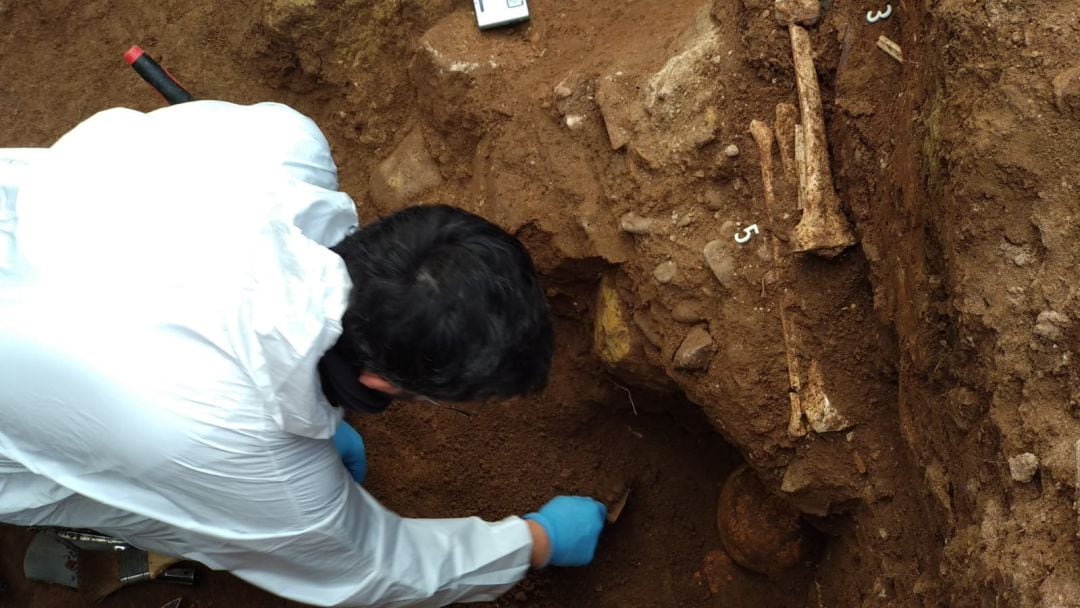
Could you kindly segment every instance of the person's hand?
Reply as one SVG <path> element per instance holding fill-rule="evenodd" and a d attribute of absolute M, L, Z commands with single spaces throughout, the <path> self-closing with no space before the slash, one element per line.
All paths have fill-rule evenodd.
<path fill-rule="evenodd" d="M 345 467 L 357 483 L 363 483 L 367 470 L 365 445 L 359 433 L 343 420 L 338 426 L 332 441 Z"/>
<path fill-rule="evenodd" d="M 592 561 L 599 538 L 604 525 L 607 509 L 602 503 L 587 497 L 559 496 L 549 502 L 537 512 L 526 515 L 522 518 L 540 525 L 546 535 L 550 549 L 550 556 L 543 565 L 568 566 L 585 566 Z"/>

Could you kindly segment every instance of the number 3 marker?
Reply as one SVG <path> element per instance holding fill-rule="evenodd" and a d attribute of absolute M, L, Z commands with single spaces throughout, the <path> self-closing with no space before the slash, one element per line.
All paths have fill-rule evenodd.
<path fill-rule="evenodd" d="M 866 15 L 866 19 L 867 23 L 872 24 L 882 20 L 887 19 L 891 16 L 893 10 L 891 4 L 887 4 L 885 10 L 876 12 L 868 11 Z"/>

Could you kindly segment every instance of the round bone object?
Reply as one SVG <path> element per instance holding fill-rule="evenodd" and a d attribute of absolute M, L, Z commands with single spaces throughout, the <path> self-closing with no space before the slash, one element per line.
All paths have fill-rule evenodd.
<path fill-rule="evenodd" d="M 734 561 L 747 569 L 774 577 L 799 564 L 807 556 L 810 541 L 798 512 L 779 498 L 768 493 L 749 465 L 743 465 L 730 475 L 723 485 L 718 502 L 717 520 L 720 536 L 725 548 Z"/>

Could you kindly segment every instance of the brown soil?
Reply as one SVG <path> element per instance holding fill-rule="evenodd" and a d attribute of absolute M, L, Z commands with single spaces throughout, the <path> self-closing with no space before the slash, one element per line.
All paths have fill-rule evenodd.
<path fill-rule="evenodd" d="M 170 2 L 0 0 L 0 143 L 12 146 L 45 145 L 96 110 L 123 105 L 149 111 L 162 103 L 119 59 L 129 45 L 138 42 L 201 98 L 289 103 L 317 120 L 333 144 L 344 190 L 355 196 L 365 221 L 413 202 L 451 202 L 490 217 L 525 240 L 546 277 L 561 342 L 549 391 L 537 398 L 456 411 L 410 405 L 358 423 L 371 449 L 371 492 L 407 516 L 501 515 L 532 509 L 554 493 L 599 491 L 628 478 L 634 492 L 624 515 L 606 534 L 595 567 L 533 575 L 497 605 L 560 606 L 1029 606 L 1080 607 L 1080 546 L 1077 511 L 1080 380 L 1076 367 L 1080 220 L 1074 211 L 1080 185 L 1080 1 L 943 0 L 935 3 L 894 2 L 892 18 L 870 26 L 865 13 L 885 6 L 831 2 L 821 23 L 810 29 L 822 88 L 834 184 L 861 243 L 833 260 L 788 254 L 786 238 L 800 217 L 790 185 L 780 180 L 776 225 L 765 218 L 758 152 L 746 129 L 752 118 L 772 122 L 777 102 L 796 102 L 790 47 L 766 0 L 631 0 L 614 4 L 534 0 L 531 24 L 481 35 L 469 11 L 449 0 Z M 744 458 L 773 495 L 799 511 L 826 539 L 814 562 L 770 579 L 733 565 L 715 529 L 718 484 Z M 840 431 L 791 436 L 781 305 L 799 336 L 803 373 L 815 361 L 831 403 L 850 422 Z M 195 590 L 126 589 L 103 606 L 157 606 L 182 592 L 199 607 L 288 605 L 222 574 L 207 574 Z M 28 533 L 0 529 L 0 576 L 10 586 L 0 606 L 81 606 L 71 592 L 22 581 L 17 570 Z M 592 342 L 598 278 L 606 274 L 626 313 L 621 330 L 631 345 L 622 361 L 599 362 Z M 705 369 L 677 369 L 672 359 L 693 327 L 707 328 L 714 352 Z M 733 280 L 723 287 L 704 263 L 702 247 L 723 238 Z M 1031 482 L 1013 481 L 1007 459 L 1029 451 L 1042 465 Z M 645 235 L 621 232 L 619 218 L 630 211 L 654 221 Z M 874 46 L 883 33 L 903 47 L 902 66 Z M 741 247 L 730 235 L 755 222 L 763 233 Z M 669 282 L 658 282 L 653 270 L 669 260 L 678 268 Z M 781 260 L 770 260 L 767 235 L 780 237 Z"/>

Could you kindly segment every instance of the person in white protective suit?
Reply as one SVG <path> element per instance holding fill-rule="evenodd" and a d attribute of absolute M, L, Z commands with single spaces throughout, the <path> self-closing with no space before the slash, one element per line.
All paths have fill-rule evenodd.
<path fill-rule="evenodd" d="M 124 539 L 138 547 L 219 568 L 283 597 L 319 606 L 435 606 L 496 598 L 521 579 L 530 566 L 588 564 L 593 556 L 606 512 L 602 504 L 585 497 L 556 497 L 536 513 L 499 520 L 402 518 L 387 510 L 361 487 L 365 470 L 364 443 L 343 418 L 344 410 L 379 411 L 393 398 L 473 400 L 527 393 L 545 386 L 553 347 L 547 305 L 527 253 L 517 240 L 481 218 L 446 206 L 413 207 L 358 230 L 353 200 L 339 191 L 328 143 L 313 122 L 284 105 L 198 101 L 144 113 L 123 109 L 103 111 L 77 126 L 48 149 L 0 149 L 0 523 L 92 529 Z"/>

